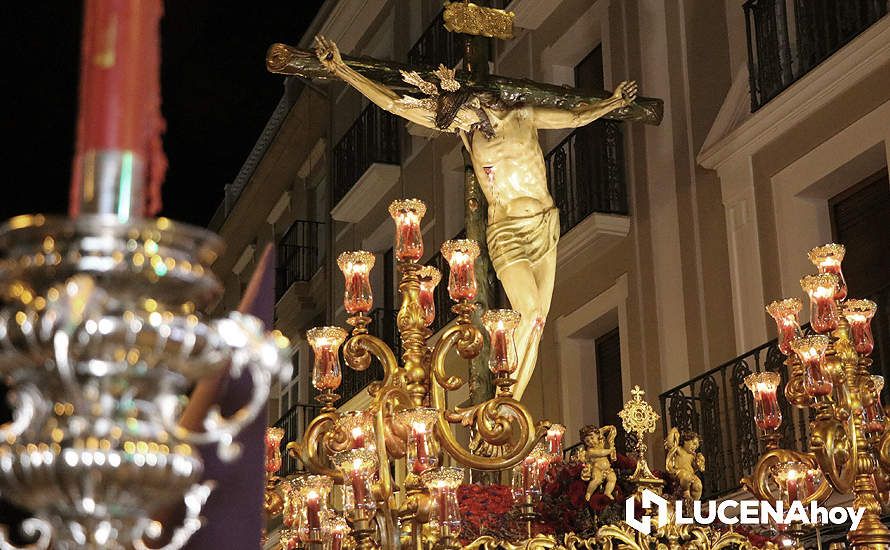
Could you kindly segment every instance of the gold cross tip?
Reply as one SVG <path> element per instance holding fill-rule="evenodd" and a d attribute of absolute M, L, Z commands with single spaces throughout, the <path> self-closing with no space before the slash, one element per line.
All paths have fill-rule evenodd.
<path fill-rule="evenodd" d="M 513 38 L 513 21 L 516 14 L 504 10 L 479 6 L 469 2 L 445 2 L 445 7 L 443 15 L 445 29 L 451 32 L 508 40 Z"/>

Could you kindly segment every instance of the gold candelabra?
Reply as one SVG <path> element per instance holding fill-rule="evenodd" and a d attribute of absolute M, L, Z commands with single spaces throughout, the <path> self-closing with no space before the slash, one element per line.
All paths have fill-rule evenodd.
<path fill-rule="evenodd" d="M 760 500 L 799 501 L 806 505 L 814 501 L 823 502 L 833 493 L 853 496 L 853 507 L 865 509 L 858 527 L 848 533 L 848 540 L 855 549 L 890 549 L 890 530 L 880 520 L 882 504 L 888 504 L 887 491 L 890 486 L 890 432 L 880 401 L 883 378 L 869 373 L 873 361 L 869 358 L 874 346 L 870 323 L 877 306 L 869 300 L 847 300 L 847 287 L 841 267 L 845 251 L 843 245 L 829 244 L 810 250 L 809 257 L 820 273 L 804 277 L 800 282 L 811 303 L 811 326 L 816 335 L 804 336 L 797 319 L 803 303 L 795 298 L 773 302 L 765 309 L 775 319 L 779 332 L 779 346 L 790 374 L 784 389 L 785 398 L 792 406 L 811 410 L 813 419 L 809 422 L 808 452 L 780 448 L 782 416 L 777 397 L 780 375 L 774 372 L 754 373 L 744 380 L 754 397 L 756 423 L 766 450 L 749 476 L 741 481 Z"/>
<path fill-rule="evenodd" d="M 450 463 L 482 471 L 501 471 L 520 463 L 547 434 L 549 422 L 535 423 L 527 408 L 511 396 L 512 376 L 518 365 L 513 335 L 520 314 L 509 310 L 487 311 L 482 318 L 491 339 L 490 367 L 497 390 L 493 399 L 463 408 L 447 408 L 446 395 L 464 386 L 464 379 L 446 374 L 446 361 L 456 354 L 465 359 L 476 358 L 483 348 L 483 332 L 474 324 L 476 284 L 473 264 L 480 251 L 477 243 L 469 240 L 446 241 L 441 250 L 450 267 L 448 286 L 456 318 L 432 346 L 430 327 L 436 316 L 432 291 L 442 274 L 418 263 L 424 252 L 420 224 L 426 206 L 417 199 L 395 201 L 388 209 L 396 224 L 396 254 L 400 275 L 401 305 L 396 319 L 402 347 L 400 358 L 383 340 L 368 333 L 372 297 L 369 276 L 375 256 L 363 251 L 342 253 L 337 262 L 345 277 L 344 302 L 352 332 L 336 327 L 318 327 L 308 331 L 307 338 L 314 351 L 313 383 L 324 406 L 321 413 L 311 421 L 301 440 L 287 444 L 287 451 L 315 474 L 290 482 L 285 494 L 285 527 L 281 540 L 282 548 L 333 546 L 333 515 L 326 507 L 327 479 L 343 486 L 344 510 L 356 548 L 396 547 L 400 544 L 413 548 L 457 548 L 460 526 L 456 490 L 464 478 L 463 469 L 445 464 Z M 372 402 L 365 410 L 338 412 L 334 405 L 342 375 L 339 357 L 340 347 L 347 366 L 359 372 L 367 369 L 375 358 L 383 367 L 384 379 L 368 386 Z M 471 445 L 463 446 L 452 429 L 455 425 L 470 429 Z M 403 470 L 398 485 L 392 473 L 396 464 Z"/>

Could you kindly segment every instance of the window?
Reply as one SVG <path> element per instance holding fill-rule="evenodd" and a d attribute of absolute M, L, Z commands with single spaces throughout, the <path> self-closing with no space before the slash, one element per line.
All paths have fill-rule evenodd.
<path fill-rule="evenodd" d="M 625 438 L 618 413 L 623 407 L 621 368 L 620 339 L 619 329 L 616 328 L 595 339 L 596 370 L 599 411 L 599 426 L 612 425 L 617 428 L 616 449 L 625 449 Z"/>
<path fill-rule="evenodd" d="M 844 276 L 849 286 L 849 295 L 853 298 L 868 298 L 877 303 L 878 307 L 872 326 L 875 342 L 872 372 L 890 380 L 890 256 L 887 252 L 887 244 L 890 240 L 890 184 L 887 170 L 884 169 L 829 200 L 833 238 L 837 242 L 845 245 L 847 250 L 843 265 Z M 885 404 L 890 398 L 890 383 L 884 389 Z"/>

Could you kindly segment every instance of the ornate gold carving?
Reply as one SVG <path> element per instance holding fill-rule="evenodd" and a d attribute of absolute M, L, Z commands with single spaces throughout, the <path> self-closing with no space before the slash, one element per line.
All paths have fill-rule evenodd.
<path fill-rule="evenodd" d="M 453 32 L 506 40 L 513 38 L 513 21 L 516 14 L 504 10 L 478 6 L 468 2 L 446 2 L 443 18 L 445 28 L 451 32 Z"/>

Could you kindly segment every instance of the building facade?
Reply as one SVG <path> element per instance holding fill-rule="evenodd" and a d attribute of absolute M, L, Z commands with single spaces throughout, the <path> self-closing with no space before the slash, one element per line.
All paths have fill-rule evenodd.
<path fill-rule="evenodd" d="M 874 323 L 879 350 L 874 371 L 890 374 L 890 259 L 890 185 L 886 176 L 890 144 L 890 21 L 885 0 L 827 3 L 786 0 L 549 0 L 514 0 L 505 7 L 516 13 L 516 38 L 493 43 L 490 67 L 494 74 L 592 89 L 612 89 L 620 80 L 638 79 L 642 95 L 665 99 L 664 122 L 658 127 L 602 121 L 573 131 L 541 131 L 551 193 L 561 211 L 562 230 L 554 295 L 535 374 L 524 398 L 534 415 L 567 425 L 566 444 L 578 443 L 578 429 L 586 424 L 618 423 L 615 415 L 635 384 L 661 406 L 665 428 L 676 426 L 701 432 L 710 472 L 705 477 L 705 497 L 734 491 L 759 451 L 742 378 L 750 371 L 781 367 L 765 302 L 801 294 L 798 278 L 813 271 L 805 253 L 812 247 L 834 240 L 848 245 L 845 271 L 852 295 L 873 298 L 883 310 Z M 341 251 L 362 249 L 374 252 L 375 331 L 396 346 L 397 271 L 393 259 L 393 226 L 386 207 L 395 198 L 418 197 L 429 205 L 423 225 L 427 262 L 443 268 L 439 245 L 464 231 L 464 163 L 460 139 L 395 119 L 340 82 L 286 83 L 283 99 L 211 225 L 230 245 L 215 267 L 228 286 L 224 306 L 233 306 L 265 245 L 278 249 L 276 326 L 294 341 L 295 376 L 270 404 L 270 417 L 295 437 L 312 414 L 311 361 L 303 334 L 309 326 L 344 323 L 342 281 L 334 259 Z M 299 45 L 310 48 L 314 34 L 326 35 L 346 53 L 411 63 L 456 65 L 460 60 L 460 38 L 443 30 L 439 0 L 328 0 Z M 373 368 L 359 375 L 345 373 L 343 404 L 361 403 L 362 389 L 377 373 Z M 448 316 L 444 293 L 438 311 Z"/>

